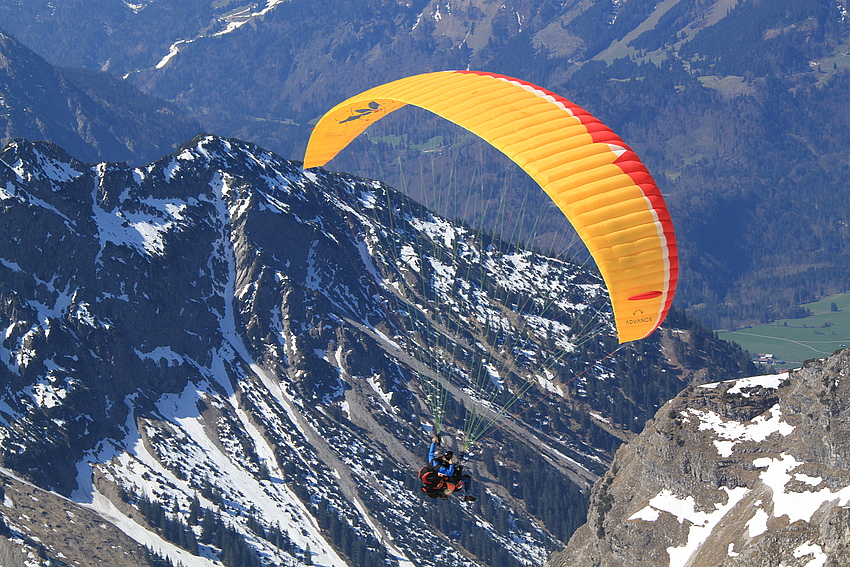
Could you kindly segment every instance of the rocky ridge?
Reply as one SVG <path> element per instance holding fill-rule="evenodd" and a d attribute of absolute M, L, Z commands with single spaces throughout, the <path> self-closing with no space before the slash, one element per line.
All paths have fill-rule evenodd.
<path fill-rule="evenodd" d="M 844 349 L 823 360 L 808 361 L 802 368 L 784 374 L 743 379 L 691 387 L 663 406 L 638 438 L 619 449 L 610 470 L 593 487 L 587 523 L 574 534 L 565 550 L 550 557 L 548 567 L 586 566 L 601 567 L 730 567 L 734 566 L 839 567 L 850 562 L 850 378 L 850 350 Z"/>

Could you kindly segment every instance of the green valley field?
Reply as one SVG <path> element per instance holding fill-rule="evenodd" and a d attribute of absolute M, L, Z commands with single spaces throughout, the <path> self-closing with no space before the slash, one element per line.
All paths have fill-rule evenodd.
<path fill-rule="evenodd" d="M 843 347 L 850 345 L 850 294 L 846 293 L 828 297 L 804 306 L 813 314 L 805 318 L 780 320 L 771 324 L 749 327 L 732 332 L 718 332 L 722 339 L 735 341 L 755 356 L 759 354 L 773 354 L 781 363 L 775 364 L 779 368 L 791 368 L 799 366 L 807 359 L 824 357 Z M 837 311 L 832 311 L 832 303 L 837 307 Z"/>

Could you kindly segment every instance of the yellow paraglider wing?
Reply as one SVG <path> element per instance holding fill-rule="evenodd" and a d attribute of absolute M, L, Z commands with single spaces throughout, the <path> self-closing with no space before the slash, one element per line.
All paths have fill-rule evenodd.
<path fill-rule="evenodd" d="M 372 123 L 408 103 L 430 111 L 480 136 L 513 160 L 543 188 L 575 227 L 597 264 L 609 290 L 620 343 L 644 338 L 661 324 L 672 302 L 678 275 L 678 258 L 672 223 L 661 194 L 643 163 L 615 133 L 583 109 L 555 94 L 527 82 L 495 74 L 467 71 L 446 71 L 413 76 L 376 87 L 340 103 L 323 116 L 314 129 L 305 154 L 304 168 L 322 166 Z"/>

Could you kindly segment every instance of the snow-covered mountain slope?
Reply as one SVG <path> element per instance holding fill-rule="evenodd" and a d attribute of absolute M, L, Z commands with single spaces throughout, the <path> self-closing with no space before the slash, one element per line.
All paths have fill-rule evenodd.
<path fill-rule="evenodd" d="M 840 567 L 850 563 L 850 438 L 848 400 L 850 396 L 850 350 L 845 349 L 824 360 L 807 362 L 803 368 L 779 375 L 742 379 L 690 388 L 660 409 L 641 435 L 618 451 L 611 469 L 594 487 L 587 524 L 576 532 L 565 551 L 552 558 L 548 566 L 563 567 L 574 565 L 680 567 L 774 565 L 816 567 Z"/>
<path fill-rule="evenodd" d="M 23 479 L 96 512 L 141 545 L 182 565 L 538 565 L 585 520 L 584 490 L 606 468 L 613 447 L 691 376 L 665 357 L 656 339 L 616 351 L 608 338 L 583 335 L 590 306 L 604 303 L 604 290 L 592 274 L 567 263 L 512 246 L 436 216 L 378 182 L 318 170 L 310 172 L 248 143 L 204 136 L 150 165 L 83 164 L 51 144 L 17 140 L 0 154 L 0 289 L 0 464 Z M 516 420 L 492 423 L 467 460 L 478 502 L 432 501 L 420 494 L 415 473 L 426 458 L 432 422 L 421 387 L 438 376 L 451 381 L 442 424 L 451 447 L 466 426 L 464 405 L 489 406 L 464 379 L 482 369 L 500 400 L 515 398 Z M 27 543 L 29 529 L 13 498 L 8 511 L 0 510 L 11 536 Z M 685 331 L 662 335 L 671 356 L 697 360 L 679 338 Z M 44 556 L 61 561 L 60 548 L 38 535 Z M 606 311 L 594 308 L 595 330 L 611 326 Z"/>

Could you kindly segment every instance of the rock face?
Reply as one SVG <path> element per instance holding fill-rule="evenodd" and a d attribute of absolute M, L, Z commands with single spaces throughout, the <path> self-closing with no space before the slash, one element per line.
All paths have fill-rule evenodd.
<path fill-rule="evenodd" d="M 638 438 L 618 449 L 612 468 L 593 487 L 587 523 L 574 534 L 565 550 L 552 556 L 547 566 L 640 567 L 776 566 L 841 567 L 850 562 L 850 350 L 845 349 L 824 360 L 807 362 L 804 367 L 785 374 L 736 380 L 690 388 L 663 406 Z"/>

